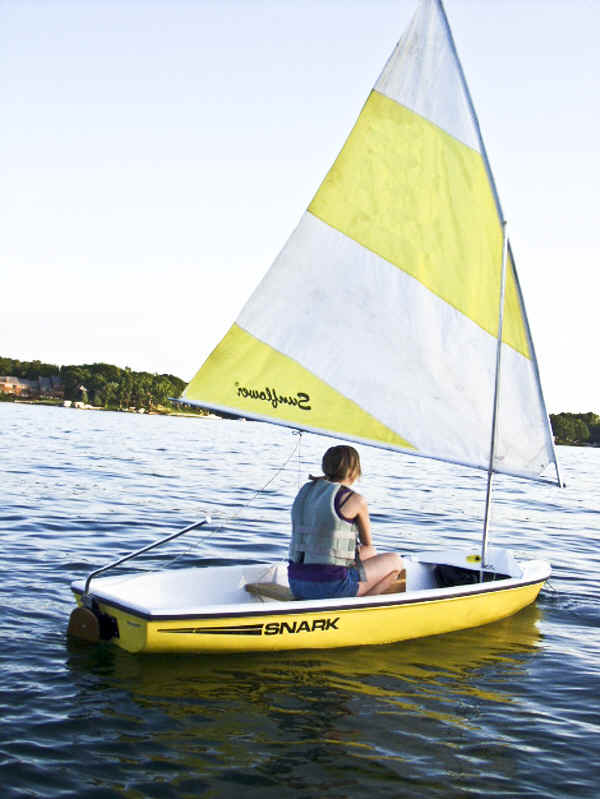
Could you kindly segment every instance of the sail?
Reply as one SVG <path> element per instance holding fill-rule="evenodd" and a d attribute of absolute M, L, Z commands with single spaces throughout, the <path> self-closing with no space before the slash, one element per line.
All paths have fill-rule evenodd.
<path fill-rule="evenodd" d="M 187 387 L 181 400 L 208 408 L 488 470 L 490 455 L 503 249 L 502 215 L 475 114 L 440 0 L 423 0 L 412 22 L 382 71 L 341 151 L 290 238 L 238 318 Z M 494 471 L 534 478 L 556 460 L 530 335 L 512 256 L 508 253 L 502 335 L 502 374 Z"/>

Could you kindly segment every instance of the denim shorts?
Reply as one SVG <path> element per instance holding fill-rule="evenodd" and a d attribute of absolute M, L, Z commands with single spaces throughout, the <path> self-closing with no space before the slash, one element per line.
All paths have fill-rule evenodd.
<path fill-rule="evenodd" d="M 359 579 L 359 573 L 357 569 L 353 567 L 348 567 L 346 577 L 340 580 L 314 581 L 295 579 L 290 579 L 290 588 L 295 598 L 300 600 L 353 597 L 357 595 Z"/>

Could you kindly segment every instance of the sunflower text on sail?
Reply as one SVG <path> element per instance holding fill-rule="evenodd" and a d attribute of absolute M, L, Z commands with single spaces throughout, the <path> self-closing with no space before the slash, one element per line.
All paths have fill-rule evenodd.
<path fill-rule="evenodd" d="M 304 392 L 298 392 L 294 395 L 285 395 L 278 392 L 276 388 L 272 388 L 266 387 L 259 389 L 241 386 L 236 383 L 238 397 L 267 402 L 276 408 L 280 405 L 289 405 L 297 407 L 300 410 L 307 411 L 311 411 L 310 400 L 310 396 Z"/>

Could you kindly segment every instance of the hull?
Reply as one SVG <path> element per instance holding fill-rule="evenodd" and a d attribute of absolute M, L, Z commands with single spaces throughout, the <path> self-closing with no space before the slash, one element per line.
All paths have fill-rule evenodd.
<path fill-rule="evenodd" d="M 258 652 L 300 649 L 316 649 L 385 644 L 434 635 L 485 625 L 511 615 L 534 602 L 550 572 L 549 565 L 539 561 L 530 561 L 517 577 L 508 576 L 489 582 L 440 588 L 431 584 L 435 564 L 431 560 L 412 562 L 407 570 L 407 593 L 348 599 L 309 601 L 261 601 L 243 594 L 244 583 L 256 578 L 258 568 L 265 572 L 265 567 L 224 567 L 157 574 L 153 591 L 161 595 L 163 604 L 171 580 L 176 578 L 180 595 L 185 595 L 186 581 L 198 583 L 205 579 L 209 586 L 230 583 L 233 602 L 210 605 L 210 596 L 205 606 L 198 609 L 143 607 L 138 594 L 151 589 L 152 575 L 111 582 L 112 578 L 96 581 L 107 584 L 104 591 L 93 585 L 91 593 L 98 611 L 113 620 L 117 633 L 110 641 L 129 652 L 166 653 L 213 653 Z M 285 565 L 270 566 L 270 582 L 282 584 Z M 73 589 L 80 602 L 82 591 L 74 583 Z"/>

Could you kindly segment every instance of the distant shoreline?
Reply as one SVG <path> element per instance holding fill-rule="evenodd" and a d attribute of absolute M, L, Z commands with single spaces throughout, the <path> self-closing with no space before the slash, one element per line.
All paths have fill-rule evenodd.
<path fill-rule="evenodd" d="M 196 411 L 170 409 L 163 406 L 159 409 L 113 408 L 108 408 L 86 404 L 79 402 L 67 405 L 61 400 L 44 399 L 40 400 L 30 399 L 11 399 L 2 401 L 7 404 L 14 404 L 33 405 L 62 408 L 66 410 L 81 410 L 104 411 L 119 413 L 126 413 L 147 416 L 163 416 L 187 418 L 212 419 L 222 420 L 227 418 L 211 412 L 200 410 Z M 562 440 L 555 436 L 554 442 L 556 446 L 565 446 L 587 448 L 600 448 L 600 442 L 594 441 L 586 441 L 578 442 Z"/>
<path fill-rule="evenodd" d="M 67 410 L 92 411 L 98 411 L 133 414 L 143 416 L 164 416 L 205 419 L 222 419 L 216 414 L 204 411 L 181 411 L 166 408 L 147 410 L 149 409 L 121 408 L 108 408 L 80 403 L 73 403 L 67 406 L 64 401 L 56 400 L 13 399 L 9 400 L 4 400 L 2 404 L 29 405 L 63 408 Z"/>

